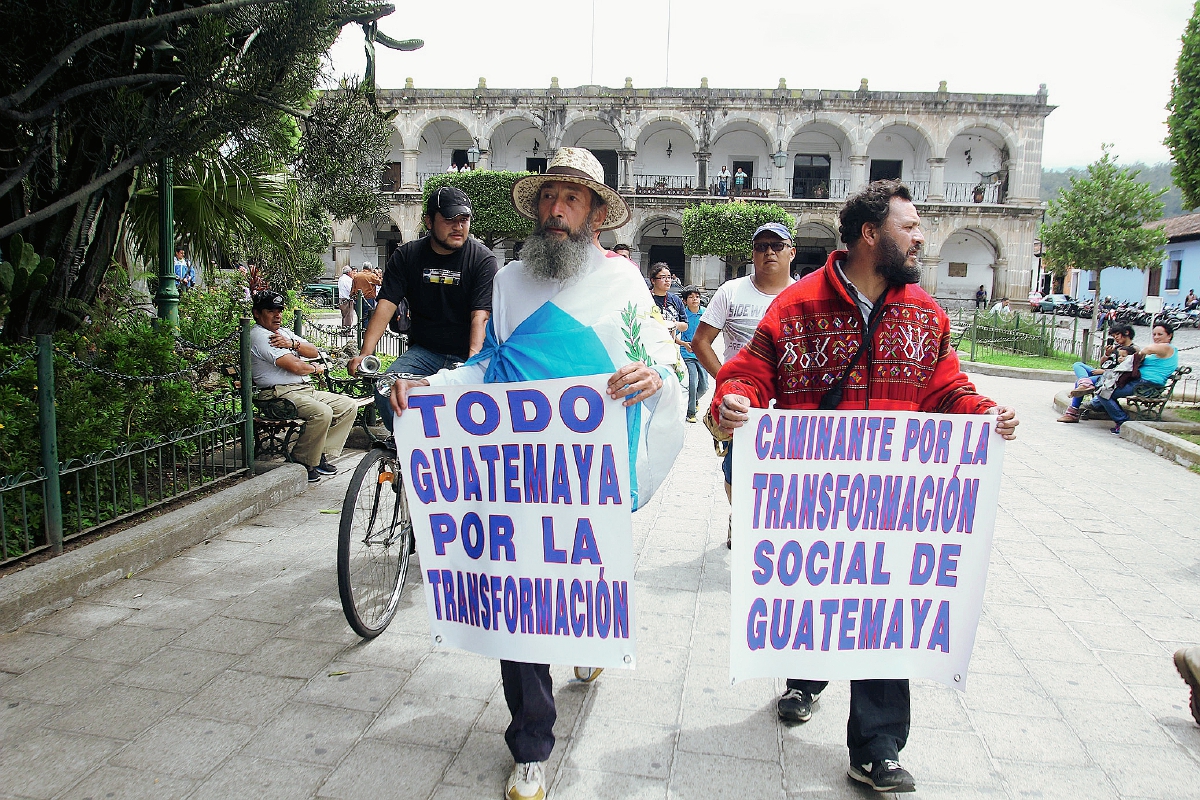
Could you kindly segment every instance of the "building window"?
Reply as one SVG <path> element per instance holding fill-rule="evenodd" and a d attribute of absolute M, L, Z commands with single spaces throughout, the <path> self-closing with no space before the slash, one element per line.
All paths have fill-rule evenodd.
<path fill-rule="evenodd" d="M 954 278 L 963 278 L 967 277 L 968 264 L 965 262 L 949 262 L 948 272 L 948 276 Z"/>
<path fill-rule="evenodd" d="M 1169 291 L 1179 291 L 1180 277 L 1182 262 L 1182 251 L 1170 251 L 1165 278 L 1164 290 Z"/>
<path fill-rule="evenodd" d="M 900 180 L 902 176 L 902 160 L 888 160 L 872 159 L 870 163 L 869 181 L 884 180 Z"/>
<path fill-rule="evenodd" d="M 1090 272 L 1089 275 L 1088 287 L 1088 291 L 1093 292 L 1097 289 L 1097 272 Z"/>

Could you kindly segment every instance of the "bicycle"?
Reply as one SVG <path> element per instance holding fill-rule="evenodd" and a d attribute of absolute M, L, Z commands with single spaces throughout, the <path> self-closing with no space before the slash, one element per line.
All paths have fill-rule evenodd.
<path fill-rule="evenodd" d="M 394 440 L 389 439 L 375 444 L 356 467 L 346 492 L 340 516 L 337 561 L 339 594 L 344 614 L 351 628 L 363 638 L 372 639 L 384 631 L 396 613 L 407 574 L 408 563 L 416 544 Z M 375 379 L 377 389 L 386 394 L 396 379 L 419 377 L 400 373 L 388 373 Z"/>

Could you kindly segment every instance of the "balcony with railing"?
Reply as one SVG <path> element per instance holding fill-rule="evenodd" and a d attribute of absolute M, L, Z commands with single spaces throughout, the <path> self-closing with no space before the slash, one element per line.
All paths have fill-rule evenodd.
<path fill-rule="evenodd" d="M 684 176 L 652 174 L 634 175 L 634 190 L 637 195 L 688 195 L 693 194 L 695 185 L 695 176 L 688 175 Z"/>
<path fill-rule="evenodd" d="M 732 197 L 768 197 L 771 189 L 771 179 L 767 177 L 748 177 L 740 188 L 737 184 L 735 176 L 731 175 L 728 180 L 728 185 L 725 195 Z M 715 196 L 722 196 L 718 181 L 715 179 L 710 182 L 709 189 L 709 194 Z"/>
<path fill-rule="evenodd" d="M 848 193 L 849 181 L 840 179 L 807 178 L 798 180 L 790 179 L 787 183 L 787 194 L 793 199 L 827 200 L 827 199 L 838 200 L 845 199 Z"/>
<path fill-rule="evenodd" d="M 969 182 L 955 183 L 947 182 L 944 187 L 944 202 L 951 203 L 972 203 L 1001 204 L 1006 202 L 1001 183 L 982 184 Z"/>

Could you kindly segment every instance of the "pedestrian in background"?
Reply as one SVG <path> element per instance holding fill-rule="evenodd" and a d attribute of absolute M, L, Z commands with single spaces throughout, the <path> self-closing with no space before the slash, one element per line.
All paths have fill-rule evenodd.
<path fill-rule="evenodd" d="M 355 325 L 356 318 L 353 307 L 353 272 L 350 266 L 345 266 L 337 283 L 339 309 L 341 314 L 341 324 L 343 328 L 349 328 Z"/>
<path fill-rule="evenodd" d="M 683 291 L 683 300 L 688 328 L 677 335 L 676 341 L 680 345 L 681 355 L 688 373 L 688 405 L 685 420 L 690 423 L 697 423 L 697 405 L 700 398 L 708 391 L 708 375 L 693 351 L 692 342 L 705 309 L 701 304 L 701 290 L 695 286 L 688 286 Z"/>

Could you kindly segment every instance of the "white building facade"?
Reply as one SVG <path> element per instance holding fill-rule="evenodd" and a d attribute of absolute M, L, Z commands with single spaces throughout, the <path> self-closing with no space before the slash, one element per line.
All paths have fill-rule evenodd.
<path fill-rule="evenodd" d="M 421 235 L 421 189 L 427 177 L 467 164 L 470 148 L 478 148 L 477 169 L 539 171 L 561 146 L 587 147 L 605 166 L 606 181 L 626 197 L 634 214 L 629 224 L 602 237 L 603 244 L 627 243 L 644 270 L 653 261 L 666 261 L 684 282 L 713 288 L 732 274 L 716 257 L 685 257 L 682 247 L 681 213 L 690 203 L 739 201 L 779 203 L 796 219 L 799 268 L 820 263 L 839 245 L 837 217 L 842 200 L 875 178 L 899 178 L 910 187 L 922 216 L 925 236 L 923 287 L 941 300 L 966 300 L 983 284 L 991 297 L 1025 298 L 1037 267 L 1033 249 L 1044 206 L 1039 201 L 1043 124 L 1050 110 L 1044 85 L 1034 95 L 993 95 L 938 92 L 872 92 L 864 82 L 858 91 L 790 90 L 782 80 L 775 90 L 694 88 L 622 89 L 588 86 L 563 90 L 554 79 L 549 89 L 488 89 L 483 79 L 475 89 L 419 89 L 412 86 L 377 93 L 381 109 L 396 110 L 390 164 L 380 184 L 388 199 L 388 219 L 338 221 L 334 226 L 334 247 L 328 258 L 329 275 L 345 264 L 383 263 L 393 246 Z M 718 176 L 722 166 L 746 176 L 740 193 L 732 180 L 723 196 Z M 513 242 L 499 245 L 501 257 L 511 257 Z"/>

